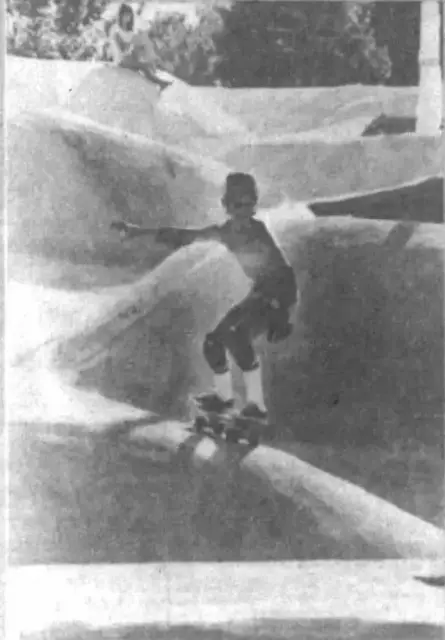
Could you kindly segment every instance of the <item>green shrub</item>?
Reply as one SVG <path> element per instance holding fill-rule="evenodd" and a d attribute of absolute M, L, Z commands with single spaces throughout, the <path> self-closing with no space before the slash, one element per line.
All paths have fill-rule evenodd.
<path fill-rule="evenodd" d="M 217 60 L 214 36 L 222 29 L 222 20 L 220 15 L 210 8 L 200 11 L 197 24 L 189 24 L 186 17 L 181 14 L 164 15 L 156 19 L 149 30 L 150 37 L 155 47 L 160 67 L 189 82 L 196 83 L 211 83 L 214 78 L 214 71 Z"/>

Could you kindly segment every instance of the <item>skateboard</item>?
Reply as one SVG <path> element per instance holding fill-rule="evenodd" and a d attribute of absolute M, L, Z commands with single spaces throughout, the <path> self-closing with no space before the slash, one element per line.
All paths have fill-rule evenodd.
<path fill-rule="evenodd" d="M 231 443 L 238 443 L 244 441 L 251 447 L 255 447 L 259 444 L 261 437 L 266 425 L 266 421 L 241 416 L 239 412 L 235 409 L 231 409 L 224 412 L 216 412 L 205 410 L 198 402 L 194 401 L 195 409 L 195 415 L 193 423 L 193 429 L 197 434 L 205 433 L 217 437 L 225 438 L 226 442 Z"/>
<path fill-rule="evenodd" d="M 236 443 L 244 441 L 253 448 L 257 447 L 260 443 L 261 437 L 266 427 L 266 420 L 250 418 L 242 416 L 236 412 L 233 418 L 227 426 L 225 430 L 226 441 L 232 443 Z"/>

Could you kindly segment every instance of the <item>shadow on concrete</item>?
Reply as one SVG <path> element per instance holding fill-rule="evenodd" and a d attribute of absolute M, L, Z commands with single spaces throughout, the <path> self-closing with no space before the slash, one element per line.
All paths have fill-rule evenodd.
<path fill-rule="evenodd" d="M 93 629 L 82 624 L 72 623 L 51 628 L 44 631 L 21 635 L 22 640 L 100 640 L 104 638 L 116 640 L 175 640 L 252 640 L 258 638 L 262 640 L 349 640 L 438 640 L 442 638 L 442 628 L 438 625 L 421 623 L 381 622 L 365 622 L 359 619 L 349 618 L 332 619 L 328 618 L 302 620 L 283 620 L 259 619 L 247 625 L 234 624 L 221 626 L 173 625 L 166 626 L 150 625 L 133 625 Z"/>
<path fill-rule="evenodd" d="M 390 115 L 382 113 L 368 124 L 361 135 L 365 137 L 383 135 L 398 135 L 415 132 L 416 126 L 416 118 L 411 116 L 404 116 Z"/>
<path fill-rule="evenodd" d="M 402 437 L 439 444 L 442 438 L 444 370 L 443 335 L 443 258 L 440 250 L 417 241 L 406 247 L 416 231 L 416 223 L 396 223 L 382 243 L 365 235 L 360 238 L 353 229 L 339 229 L 338 233 L 325 233 L 322 228 L 300 250 L 300 261 L 307 266 L 307 276 L 291 352 L 276 359 L 268 359 L 269 401 L 273 422 L 282 425 L 292 425 L 292 433 L 297 439 L 316 443 L 345 441 L 362 445 L 381 442 L 391 443 Z"/>
<path fill-rule="evenodd" d="M 444 186 L 443 177 L 432 177 L 424 180 L 414 185 L 408 185 L 352 197 L 308 204 L 309 209 L 317 216 L 342 216 L 349 215 L 359 218 L 383 220 L 399 220 L 438 223 L 443 223 L 443 192 Z"/>
<path fill-rule="evenodd" d="M 415 576 L 415 579 L 425 584 L 426 585 L 436 587 L 445 587 L 445 576 Z"/>
<path fill-rule="evenodd" d="M 288 498 L 262 486 L 255 477 L 245 471 L 241 462 L 249 451 L 248 447 L 216 446 L 193 433 L 180 442 L 176 451 L 167 450 L 162 442 L 146 443 L 102 434 L 89 434 L 84 430 L 69 431 L 59 434 L 28 424 L 21 433 L 17 424 L 9 461 L 10 533 L 9 556 L 11 565 L 78 563 L 205 562 L 242 562 L 302 559 L 374 559 L 386 556 L 351 530 L 346 537 L 338 535 L 337 529 L 315 515 L 305 502 L 296 509 Z M 190 473 L 195 451 L 201 445 L 210 448 L 210 461 L 203 463 L 198 472 Z M 219 456 L 220 465 L 214 458 Z"/>

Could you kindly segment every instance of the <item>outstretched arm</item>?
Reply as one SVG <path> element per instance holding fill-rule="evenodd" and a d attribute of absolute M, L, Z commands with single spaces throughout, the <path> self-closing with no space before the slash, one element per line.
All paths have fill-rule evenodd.
<path fill-rule="evenodd" d="M 133 237 L 150 236 L 156 241 L 170 246 L 176 249 L 187 245 L 197 241 L 214 240 L 218 240 L 219 236 L 217 226 L 210 226 L 199 229 L 189 229 L 169 227 L 151 228 L 146 228 L 133 224 L 122 221 L 112 222 L 111 227 L 127 237 L 131 238 Z"/>
<path fill-rule="evenodd" d="M 161 227 L 158 231 L 156 238 L 157 241 L 173 246 L 176 248 L 182 247 L 197 241 L 218 240 L 219 236 L 217 226 L 211 226 L 197 229 L 191 229 L 168 227 Z"/>

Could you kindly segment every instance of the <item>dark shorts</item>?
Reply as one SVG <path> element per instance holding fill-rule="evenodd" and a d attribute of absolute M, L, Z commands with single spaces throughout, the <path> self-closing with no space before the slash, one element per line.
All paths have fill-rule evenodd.
<path fill-rule="evenodd" d="M 216 327 L 215 331 L 224 333 L 229 332 L 240 332 L 252 340 L 267 332 L 274 309 L 271 302 L 255 292 L 251 292 L 239 303 L 230 309 L 229 311 Z"/>
<path fill-rule="evenodd" d="M 228 368 L 226 350 L 230 353 L 237 365 L 244 371 L 255 370 L 259 364 L 252 343 L 254 339 L 268 332 L 273 316 L 276 312 L 272 302 L 253 291 L 237 305 L 231 308 L 227 314 L 216 327 L 213 331 L 207 334 L 204 346 L 204 354 L 211 368 L 217 373 L 224 373 Z"/>

